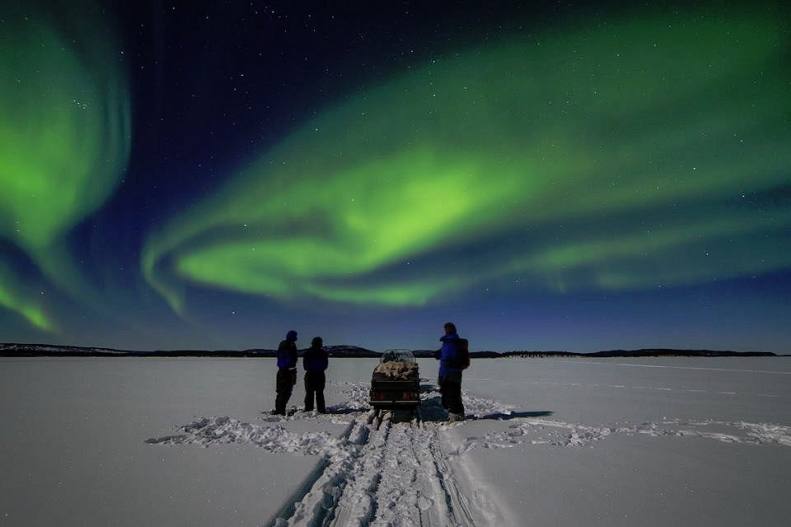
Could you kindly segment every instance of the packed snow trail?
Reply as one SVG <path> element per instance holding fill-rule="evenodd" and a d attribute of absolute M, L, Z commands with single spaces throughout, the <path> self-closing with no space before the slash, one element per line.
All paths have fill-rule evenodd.
<path fill-rule="evenodd" d="M 368 433 L 357 434 L 357 437 L 367 437 L 367 441 L 350 450 L 350 456 L 332 459 L 318 475 L 310 489 L 295 505 L 290 516 L 276 518 L 273 526 L 363 526 L 380 527 L 433 526 L 472 526 L 476 525 L 467 499 L 459 489 L 447 455 L 442 451 L 439 434 L 443 425 L 416 420 L 409 422 L 394 422 L 386 415 L 380 426 L 370 415 L 365 421 L 360 417 L 353 427 L 368 428 Z M 475 515 L 484 518 L 487 525 L 494 517 L 494 511 L 480 510 Z"/>
<path fill-rule="evenodd" d="M 467 498 L 460 489 L 450 459 L 442 447 L 442 431 L 449 427 L 438 420 L 446 418 L 439 405 L 439 398 L 435 388 L 426 386 L 422 397 L 425 420 L 419 417 L 400 423 L 390 412 L 357 414 L 335 448 L 328 451 L 320 471 L 314 472 L 295 498 L 272 523 L 275 527 L 292 526 L 356 526 L 360 527 L 463 526 L 491 525 L 502 518 L 489 496 L 475 496 L 479 505 L 473 513 Z M 473 397 L 465 400 L 471 416 L 509 411 L 497 402 Z M 357 398 L 367 398 L 367 392 L 352 385 L 347 393 L 352 397 L 345 406 L 358 409 Z"/>

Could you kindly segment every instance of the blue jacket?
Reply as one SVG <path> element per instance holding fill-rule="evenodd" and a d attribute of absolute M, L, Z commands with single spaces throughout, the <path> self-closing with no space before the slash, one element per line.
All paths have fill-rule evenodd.
<path fill-rule="evenodd" d="M 438 359 L 440 360 L 439 376 L 444 376 L 450 373 L 461 373 L 462 369 L 454 366 L 458 363 L 458 343 L 459 337 L 455 332 L 444 336 L 440 339 L 442 343 L 442 347 L 439 353 Z"/>
<path fill-rule="evenodd" d="M 295 342 L 291 340 L 284 340 L 280 342 L 277 353 L 277 368 L 286 368 L 288 369 L 297 367 L 298 354 Z"/>
<path fill-rule="evenodd" d="M 303 359 L 303 366 L 306 372 L 324 372 L 328 367 L 328 352 L 323 348 L 316 348 L 312 347 L 304 352 Z"/>

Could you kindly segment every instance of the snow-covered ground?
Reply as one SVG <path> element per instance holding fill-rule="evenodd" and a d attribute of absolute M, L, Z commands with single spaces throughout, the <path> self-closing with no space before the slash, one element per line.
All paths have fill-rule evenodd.
<path fill-rule="evenodd" d="M 791 513 L 791 479 L 791 358 L 572 359 L 503 359 L 474 361 L 463 382 L 468 422 L 446 425 L 434 386 L 436 363 L 420 360 L 421 375 L 425 378 L 421 422 L 378 420 L 366 409 L 367 385 L 375 360 L 342 358 L 331 362 L 326 393 L 331 415 L 296 414 L 284 419 L 267 415 L 275 397 L 272 359 L 40 358 L 0 360 L 0 525 L 671 525 L 786 525 Z M 289 404 L 300 406 L 303 389 L 299 384 Z"/>

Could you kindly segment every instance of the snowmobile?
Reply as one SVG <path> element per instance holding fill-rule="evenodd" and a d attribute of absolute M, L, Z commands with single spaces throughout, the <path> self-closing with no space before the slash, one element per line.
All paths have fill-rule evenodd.
<path fill-rule="evenodd" d="M 382 356 L 379 363 L 373 370 L 370 393 L 370 404 L 378 412 L 382 410 L 398 411 L 405 410 L 415 415 L 420 404 L 420 380 L 417 363 L 413 354 L 406 350 L 388 350 Z"/>

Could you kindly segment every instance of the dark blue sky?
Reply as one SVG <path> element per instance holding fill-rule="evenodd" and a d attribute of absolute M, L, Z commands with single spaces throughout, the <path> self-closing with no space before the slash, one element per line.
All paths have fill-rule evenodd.
<path fill-rule="evenodd" d="M 305 338 L 320 333 L 328 344 L 345 343 L 375 348 L 434 348 L 444 322 L 453 319 L 477 350 L 543 349 L 585 351 L 616 348 L 669 347 L 789 351 L 791 305 L 791 107 L 788 100 L 789 29 L 782 4 L 709 4 L 691 11 L 682 4 L 476 3 L 394 2 L 390 3 L 230 2 L 86 2 L 23 3 L 3 9 L 0 34 L 11 46 L 0 52 L 2 108 L 23 108 L 0 122 L 10 140 L 0 147 L 0 182 L 15 202 L 0 200 L 0 340 L 139 348 L 220 348 L 271 347 L 292 327 Z M 46 199 L 68 201 L 70 181 L 75 181 L 74 213 L 57 215 L 59 227 L 28 235 L 23 227 L 48 218 L 46 211 L 30 215 L 13 203 Z M 38 138 L 61 134 L 74 134 L 69 153 L 40 168 Z M 62 56 L 38 52 L 48 38 L 60 43 Z M 25 181 L 42 180 L 47 191 L 32 191 Z M 368 202 L 367 208 L 344 204 L 345 196 Z M 91 169 L 78 168 L 88 154 L 96 160 Z M 32 116 L 39 104 L 51 117 Z"/>

